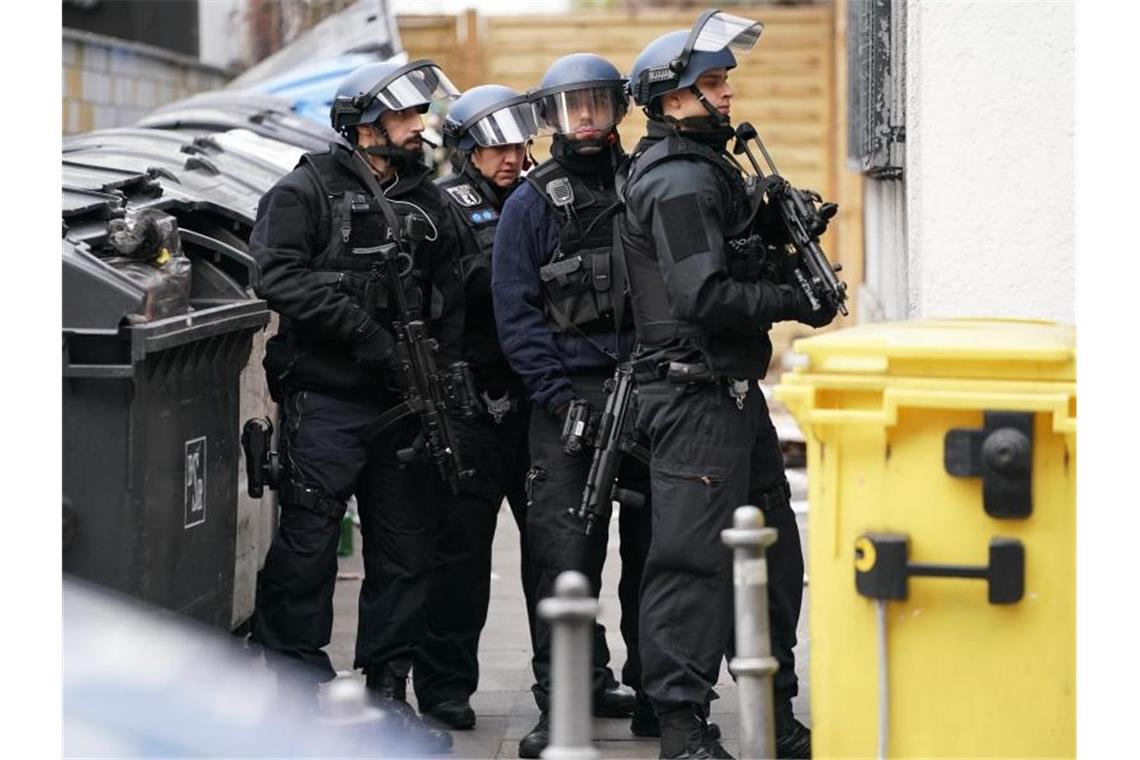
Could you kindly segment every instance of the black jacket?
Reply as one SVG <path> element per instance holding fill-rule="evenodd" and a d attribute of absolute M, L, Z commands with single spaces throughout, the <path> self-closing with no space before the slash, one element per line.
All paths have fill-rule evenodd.
<path fill-rule="evenodd" d="M 524 182 L 504 204 L 494 246 L 492 287 L 495 316 L 502 347 L 512 366 L 523 379 L 534 402 L 552 412 L 568 403 L 576 396 L 569 376 L 589 372 L 612 373 L 615 362 L 612 356 L 627 357 L 633 348 L 634 338 L 632 331 L 601 330 L 586 337 L 554 330 L 544 314 L 544 298 L 540 268 L 549 262 L 560 244 L 560 221 L 549 201 L 529 182 Z M 596 158 L 567 157 L 562 161 L 565 169 L 599 190 L 614 188 L 613 168 L 622 157 L 619 143 L 612 154 L 598 154 Z"/>
<path fill-rule="evenodd" d="M 305 155 L 301 163 L 262 197 L 249 246 L 262 271 L 257 293 L 282 317 L 278 334 L 270 339 L 264 364 L 274 397 L 289 389 L 309 389 L 363 398 L 376 398 L 384 384 L 383 373 L 374 365 L 364 366 L 359 359 L 363 343 L 391 348 L 393 314 L 387 307 L 387 296 L 370 300 L 362 296 L 381 258 L 361 252 L 387 239 L 387 226 L 367 188 L 354 172 L 350 150 L 331 144 L 329 152 Z M 424 214 L 435 231 L 434 238 L 416 245 L 412 275 L 404 279 L 405 292 L 422 301 L 430 332 L 440 342 L 441 364 L 460 358 L 463 318 L 457 235 L 440 193 L 433 185 L 427 167 L 403 168 L 384 190 L 400 213 Z M 333 203 L 339 206 L 347 193 L 355 193 L 350 240 L 340 247 L 341 225 L 334 229 Z M 313 174 L 321 176 L 322 188 Z"/>
<path fill-rule="evenodd" d="M 637 146 L 625 188 L 626 210 L 623 235 L 639 343 L 638 358 L 655 357 L 688 361 L 704 357 L 720 375 L 741 378 L 761 378 L 766 372 L 772 349 L 767 332 L 775 321 L 795 318 L 795 293 L 788 285 L 759 278 L 740 278 L 732 274 L 730 240 L 766 229 L 768 220 L 758 228 L 745 229 L 753 207 L 738 169 L 715 148 L 651 122 L 649 133 Z"/>

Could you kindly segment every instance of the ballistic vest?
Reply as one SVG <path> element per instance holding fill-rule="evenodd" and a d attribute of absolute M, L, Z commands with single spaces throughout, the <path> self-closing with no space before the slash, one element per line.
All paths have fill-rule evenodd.
<path fill-rule="evenodd" d="M 327 203 L 319 227 L 327 239 L 324 247 L 314 260 L 313 269 L 380 321 L 385 321 L 379 313 L 387 309 L 391 292 L 386 282 L 385 247 L 393 243 L 393 236 L 379 204 L 358 176 L 343 163 L 347 156 L 338 156 L 336 152 L 305 154 L 300 163 L 319 188 Z M 416 203 L 395 198 L 387 198 L 407 239 L 406 251 L 398 254 L 398 269 L 412 318 L 436 318 L 443 312 L 443 295 L 432 285 L 421 240 L 436 240 L 440 230 L 426 210 Z M 423 305 L 430 296 L 430 308 L 425 315 Z"/>
<path fill-rule="evenodd" d="M 615 187 L 591 187 L 552 158 L 532 170 L 525 178 L 553 209 L 558 220 L 558 244 L 551 258 L 539 269 L 547 322 L 555 332 L 582 333 L 617 331 L 632 326 L 629 312 L 624 303 L 628 297 L 623 262 L 616 261 L 614 217 L 622 210 Z"/>
<path fill-rule="evenodd" d="M 489 258 L 492 254 L 495 232 L 499 218 L 499 212 L 488 200 L 486 191 L 480 188 L 466 174 L 456 174 L 437 181 L 436 185 L 456 210 L 459 218 L 471 234 L 481 254 Z"/>
<path fill-rule="evenodd" d="M 664 162 L 681 158 L 709 163 L 717 169 L 717 181 L 721 187 L 706 188 L 718 197 L 730 197 L 730 207 L 722 210 L 728 222 L 724 237 L 727 268 L 732 278 L 744 282 L 756 282 L 769 271 L 764 267 L 765 255 L 762 242 L 754 231 L 758 203 L 738 171 L 716 151 L 702 144 L 672 135 L 661 139 L 642 152 L 634 155 L 629 165 L 628 178 L 622 185 L 623 198 L 642 176 L 653 167 Z M 679 340 L 694 339 L 701 343 L 707 343 L 707 337 L 698 326 L 674 318 L 655 251 L 625 238 L 625 256 L 633 294 L 632 305 L 638 342 L 647 346 L 665 346 Z"/>

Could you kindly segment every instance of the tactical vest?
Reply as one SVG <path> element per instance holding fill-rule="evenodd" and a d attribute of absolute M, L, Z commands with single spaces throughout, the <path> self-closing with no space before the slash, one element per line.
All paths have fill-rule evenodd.
<path fill-rule="evenodd" d="M 549 261 L 539 269 L 547 322 L 555 332 L 584 333 L 619 330 L 632 326 L 631 315 L 625 304 L 628 295 L 624 264 L 614 256 L 615 217 L 622 208 L 615 188 L 591 188 L 556 161 L 548 160 L 531 171 L 525 178 L 555 211 L 558 221 L 558 245 Z"/>
<path fill-rule="evenodd" d="M 382 313 L 388 309 L 391 292 L 386 282 L 385 248 L 393 242 L 391 231 L 378 203 L 361 181 L 331 153 L 309 154 L 302 156 L 301 164 L 321 191 L 327 203 L 319 226 L 327 242 L 313 262 L 313 270 L 323 274 L 323 279 L 351 298 L 378 321 L 387 322 Z M 443 296 L 431 282 L 422 242 L 435 240 L 439 234 L 437 226 L 424 209 L 412 202 L 389 198 L 389 202 L 407 236 L 409 253 L 398 253 L 398 269 L 412 318 L 423 317 L 425 296 L 430 293 L 430 307 L 427 317 L 437 318 L 443 311 Z"/>
<path fill-rule="evenodd" d="M 737 170 L 732 167 L 713 149 L 693 141 L 671 136 L 662 139 L 634 157 L 629 165 L 628 179 L 622 185 L 623 201 L 632 185 L 651 168 L 666 161 L 684 158 L 705 161 L 718 169 L 717 175 L 731 201 L 731 207 L 723 210 L 729 223 L 725 236 L 726 262 L 730 277 L 739 281 L 756 282 L 765 271 L 760 264 L 763 255 L 761 242 L 753 230 L 757 206 L 748 187 Z M 704 338 L 704 331 L 695 325 L 674 318 L 655 252 L 651 249 L 641 252 L 636 245 L 626 245 L 626 259 L 631 283 L 636 296 L 632 301 L 638 342 L 650 346 L 664 346 L 679 340 Z"/>
<path fill-rule="evenodd" d="M 470 179 L 464 175 L 460 174 L 438 180 L 436 184 L 450 203 L 456 208 L 459 217 L 470 232 L 481 254 L 489 258 L 492 254 L 495 233 L 499 218 L 499 213 Z"/>

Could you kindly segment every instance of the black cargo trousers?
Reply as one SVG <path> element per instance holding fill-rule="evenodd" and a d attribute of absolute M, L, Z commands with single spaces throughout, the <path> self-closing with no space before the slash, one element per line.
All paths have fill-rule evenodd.
<path fill-rule="evenodd" d="M 361 524 L 365 575 L 360 592 L 354 668 L 378 669 L 390 662 L 409 659 L 425 631 L 425 613 L 436 528 L 436 491 L 434 474 L 428 464 L 401 465 L 396 452 L 411 443 L 420 429 L 413 415 L 366 441 L 363 432 L 400 399 L 387 395 L 371 403 L 308 390 L 289 391 L 281 407 L 283 480 L 291 476 L 331 498 L 334 507 L 291 504 L 288 487 L 279 489 L 280 521 L 258 579 L 251 639 L 274 653 L 310 667 L 306 670 L 315 681 L 327 681 L 336 675 L 324 648 L 331 638 L 340 521 L 347 498 L 355 493 Z"/>
<path fill-rule="evenodd" d="M 527 542 L 535 565 L 537 599 L 552 596 L 556 577 L 565 570 L 577 570 L 587 577 L 596 596 L 600 592 L 602 572 L 609 535 L 609 525 L 598 524 L 589 537 L 584 534 L 582 522 L 570 514 L 570 508 L 579 508 L 594 449 L 587 448 L 578 456 L 569 456 L 562 451 L 562 419 L 541 408 L 533 409 L 530 428 L 531 471 L 528 480 Z M 618 592 L 621 614 L 621 634 L 627 649 L 627 658 L 622 670 L 622 682 L 641 692 L 641 669 L 639 657 L 638 613 L 642 571 L 649 546 L 649 480 L 646 466 L 628 455 L 622 462 L 618 480 L 621 486 L 647 495 L 645 508 L 618 507 L 621 568 Z M 538 708 L 545 712 L 549 708 L 551 637 L 550 627 L 544 620 L 537 620 L 532 666 L 536 681 L 532 688 Z M 610 655 L 603 626 L 595 624 L 593 647 L 593 690 L 595 695 L 617 685 L 609 665 Z M 606 398 L 604 383 L 612 377 L 612 372 L 575 374 L 570 377 L 577 397 L 589 401 L 597 412 L 603 410 Z"/>
<path fill-rule="evenodd" d="M 658 714 L 692 705 L 706 705 L 719 674 L 722 658 L 734 651 L 733 575 L 731 550 L 721 541 L 721 530 L 731 527 L 734 509 L 747 503 L 762 508 L 767 526 L 777 529 L 778 539 L 767 551 L 771 647 L 780 668 L 773 678 L 776 701 L 793 697 L 798 692 L 793 651 L 803 592 L 803 560 L 799 533 L 790 504 L 782 454 L 763 394 L 753 381 L 739 409 L 725 381 L 679 384 L 664 380 L 639 382 L 639 427 L 649 435 L 651 447 L 652 511 L 652 539 L 645 567 L 641 605 L 641 657 L 645 690 Z"/>
<path fill-rule="evenodd" d="M 534 574 L 525 534 L 526 518 L 525 482 L 529 465 L 528 437 L 529 403 L 519 402 L 519 407 L 505 414 L 498 424 L 485 410 L 472 420 L 451 419 L 465 466 L 475 468 L 475 481 L 458 496 L 446 491 L 440 496 L 439 527 L 433 562 L 433 575 L 427 603 L 427 629 L 414 658 L 413 682 L 421 713 L 442 702 L 468 700 L 477 688 L 479 674 L 477 653 L 480 635 L 486 621 L 490 595 L 492 545 L 501 504 L 506 497 L 520 534 L 521 565 L 520 575 L 533 647 L 535 611 Z"/>

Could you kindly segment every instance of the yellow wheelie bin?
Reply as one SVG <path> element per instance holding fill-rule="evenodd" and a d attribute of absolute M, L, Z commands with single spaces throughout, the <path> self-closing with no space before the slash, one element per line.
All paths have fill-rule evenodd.
<path fill-rule="evenodd" d="M 807 360 L 784 377 L 774 393 L 799 421 L 807 443 L 810 514 L 809 550 L 811 663 L 810 688 L 814 757 L 1070 757 L 1075 755 L 1075 539 L 1076 401 L 1074 328 L 1048 322 L 962 319 L 871 324 L 798 340 L 793 348 Z"/>

